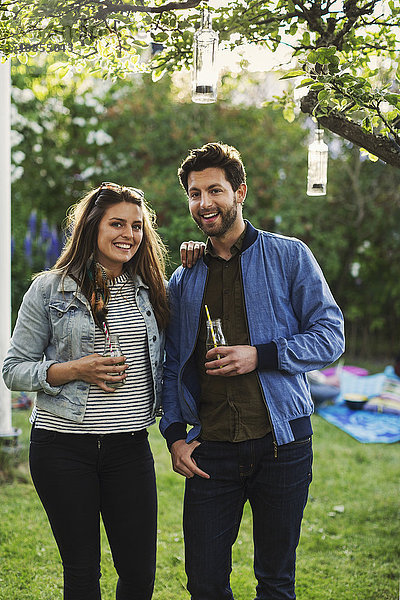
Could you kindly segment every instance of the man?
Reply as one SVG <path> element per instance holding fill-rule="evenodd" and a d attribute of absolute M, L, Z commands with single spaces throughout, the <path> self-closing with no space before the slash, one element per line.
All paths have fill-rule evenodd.
<path fill-rule="evenodd" d="M 230 586 L 231 550 L 238 533 L 244 505 L 249 499 L 253 515 L 254 569 L 257 580 L 257 600 L 291 600 L 295 598 L 295 555 L 312 470 L 311 423 L 312 404 L 305 372 L 324 367 L 338 358 L 344 350 L 343 323 L 342 315 L 311 252 L 301 241 L 258 230 L 242 218 L 243 204 L 247 192 L 245 171 L 238 150 L 220 143 L 210 143 L 191 152 L 177 172 L 187 194 L 191 216 L 208 237 L 204 256 L 190 269 L 179 267 L 169 283 L 171 318 L 167 336 L 163 399 L 164 415 L 159 425 L 171 451 L 174 470 L 186 477 L 184 508 L 184 527 L 187 586 L 193 600 L 215 600 L 234 599 Z M 206 350 L 206 306 L 212 319 L 221 318 L 228 345 Z"/>

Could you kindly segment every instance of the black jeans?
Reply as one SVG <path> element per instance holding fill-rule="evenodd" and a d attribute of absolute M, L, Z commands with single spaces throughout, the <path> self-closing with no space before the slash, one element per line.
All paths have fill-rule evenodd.
<path fill-rule="evenodd" d="M 64 572 L 64 600 L 100 600 L 100 518 L 101 514 L 111 549 L 115 568 L 119 576 L 116 594 L 117 600 L 151 600 L 155 575 L 157 502 L 153 459 L 145 430 L 132 434 L 114 434 L 102 435 L 61 433 L 34 428 L 31 433 L 30 460 L 31 475 L 38 494 L 47 514 L 62 560 Z"/>
<path fill-rule="evenodd" d="M 272 435 L 268 435 L 263 438 L 236 443 L 203 441 L 192 454 L 199 468 L 210 474 L 210 480 L 196 476 L 186 480 L 184 511 L 184 528 L 188 587 L 192 600 L 234 600 L 230 584 L 230 575 L 232 568 L 232 547 L 237 537 L 245 503 L 249 499 L 253 517 L 254 569 L 258 582 L 256 600 L 295 600 L 295 559 L 303 513 L 312 476 L 312 442 L 310 438 L 278 447 L 275 457 Z"/>

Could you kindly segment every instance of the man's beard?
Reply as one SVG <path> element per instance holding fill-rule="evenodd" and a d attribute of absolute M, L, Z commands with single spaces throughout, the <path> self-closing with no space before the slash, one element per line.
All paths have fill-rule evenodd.
<path fill-rule="evenodd" d="M 195 221 L 200 230 L 201 230 L 207 235 L 211 237 L 221 237 L 232 227 L 236 220 L 237 216 L 237 206 L 236 195 L 235 193 L 234 203 L 230 208 L 225 210 L 225 212 L 219 210 L 219 216 L 221 217 L 219 225 L 215 224 L 211 224 L 208 226 L 206 221 L 205 223 L 203 219 L 198 219 L 192 215 L 193 220 Z"/>

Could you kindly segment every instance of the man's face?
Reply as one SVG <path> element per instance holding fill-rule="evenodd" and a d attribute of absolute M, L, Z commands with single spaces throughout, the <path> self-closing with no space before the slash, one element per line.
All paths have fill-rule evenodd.
<path fill-rule="evenodd" d="M 203 232 L 210 237 L 220 237 L 236 225 L 241 218 L 241 213 L 238 212 L 238 205 L 243 202 L 246 192 L 246 185 L 242 184 L 235 193 L 226 177 L 223 169 L 211 167 L 200 171 L 190 171 L 188 178 L 188 194 L 189 208 L 192 218 Z"/>

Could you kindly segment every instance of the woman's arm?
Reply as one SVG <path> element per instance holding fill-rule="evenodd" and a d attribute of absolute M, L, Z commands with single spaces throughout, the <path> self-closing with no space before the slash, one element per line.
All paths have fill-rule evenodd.
<path fill-rule="evenodd" d="M 42 390 L 47 394 L 55 396 L 60 393 L 62 385 L 75 380 L 80 380 L 97 385 L 106 392 L 115 391 L 106 385 L 107 381 L 117 382 L 125 378 L 126 364 L 116 364 L 121 362 L 121 357 L 103 357 L 97 354 L 88 355 L 79 359 L 66 362 L 57 362 L 57 360 L 44 360 L 44 353 L 52 342 L 49 315 L 48 299 L 45 290 L 45 276 L 39 276 L 32 284 L 23 299 L 18 315 L 10 346 L 3 364 L 3 377 L 7 388 L 18 391 L 37 391 Z M 109 375 L 109 373 L 121 373 L 117 376 Z"/>
<path fill-rule="evenodd" d="M 92 354 L 76 360 L 60 363 L 54 363 L 47 369 L 47 381 L 53 387 L 59 387 L 72 381 L 79 380 L 96 385 L 107 392 L 112 392 L 116 389 L 107 386 L 107 382 L 111 382 L 116 383 L 125 379 L 128 366 L 125 362 L 121 365 L 121 360 L 125 361 L 125 357 L 104 357 L 98 354 Z M 116 372 L 119 375 L 111 375 Z"/>

